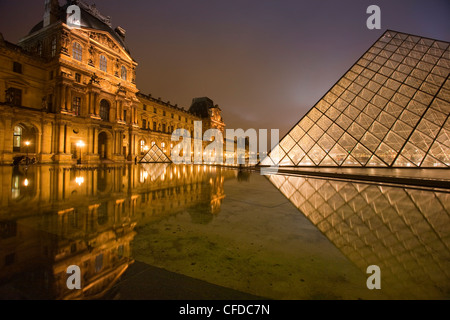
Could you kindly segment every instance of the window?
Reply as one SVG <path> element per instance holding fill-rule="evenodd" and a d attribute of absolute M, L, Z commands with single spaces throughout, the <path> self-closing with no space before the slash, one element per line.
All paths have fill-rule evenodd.
<path fill-rule="evenodd" d="M 107 59 L 104 55 L 100 55 L 100 70 L 106 72 L 107 72 Z"/>
<path fill-rule="evenodd" d="M 157 123 L 155 122 L 153 122 L 153 131 L 156 131 L 157 129 Z"/>
<path fill-rule="evenodd" d="M 39 42 L 37 46 L 37 52 L 39 56 L 42 56 L 43 52 L 43 47 L 41 42 Z"/>
<path fill-rule="evenodd" d="M 181 116 L 178 117 L 179 121 L 181 121 Z"/>
<path fill-rule="evenodd" d="M 157 113 L 157 109 L 155 107 L 154 109 L 154 113 L 156 114 Z"/>
<path fill-rule="evenodd" d="M 171 116 L 172 120 L 174 118 L 174 114 L 172 112 Z"/>
<path fill-rule="evenodd" d="M 21 143 L 22 137 L 22 129 L 20 126 L 16 126 L 15 128 L 14 126 L 13 141 L 13 151 L 16 152 L 20 152 Z"/>
<path fill-rule="evenodd" d="M 123 80 L 127 80 L 127 70 L 125 66 L 122 66 L 121 69 L 121 77 Z"/>
<path fill-rule="evenodd" d="M 17 62 L 14 62 L 13 65 L 13 72 L 19 73 L 22 74 L 22 64 Z"/>
<path fill-rule="evenodd" d="M 123 121 L 125 121 L 126 123 L 127 119 L 127 110 L 123 110 Z"/>
<path fill-rule="evenodd" d="M 162 149 L 163 147 L 164 149 L 166 145 L 163 141 L 161 144 Z"/>
<path fill-rule="evenodd" d="M 188 122 L 188 118 L 186 116 L 185 120 L 186 124 Z"/>
<path fill-rule="evenodd" d="M 81 75 L 78 73 L 76 73 L 75 76 L 75 80 L 77 83 L 81 83 Z"/>
<path fill-rule="evenodd" d="M 95 260 L 96 260 L 95 266 L 95 270 L 97 273 L 101 271 L 103 268 L 103 254 L 101 254 L 97 256 Z"/>
<path fill-rule="evenodd" d="M 82 51 L 83 51 L 81 46 L 78 42 L 74 42 L 73 45 L 73 57 L 75 60 L 82 61 Z"/>
<path fill-rule="evenodd" d="M 53 38 L 52 42 L 51 43 L 51 57 L 55 57 L 56 55 L 57 46 L 57 42 L 56 38 Z"/>
<path fill-rule="evenodd" d="M 144 154 L 145 150 L 145 142 L 146 141 L 142 140 L 140 142 L 140 150 L 141 154 Z"/>
<path fill-rule="evenodd" d="M 163 116 L 166 116 L 166 111 L 163 111 Z"/>
<path fill-rule="evenodd" d="M 147 125 L 147 123 L 146 119 L 143 119 L 142 122 L 142 128 L 145 129 L 146 129 Z"/>
<path fill-rule="evenodd" d="M 104 100 L 103 99 L 100 103 L 100 118 L 104 121 L 109 121 L 110 105 L 108 101 Z"/>
<path fill-rule="evenodd" d="M 162 124 L 162 132 L 166 132 L 166 124 Z"/>
<path fill-rule="evenodd" d="M 146 111 L 147 109 L 147 108 L 146 104 L 143 104 L 143 110 Z"/>
<path fill-rule="evenodd" d="M 13 264 L 15 260 L 15 253 L 12 253 L 5 256 L 5 266 L 8 266 Z"/>
<path fill-rule="evenodd" d="M 81 107 L 81 98 L 79 97 L 73 97 L 72 105 L 72 109 L 75 115 L 80 115 Z"/>
<path fill-rule="evenodd" d="M 21 106 L 22 104 L 22 90 L 20 89 L 10 87 L 6 92 L 6 101 L 11 104 L 15 106 Z"/>
<path fill-rule="evenodd" d="M 155 141 L 152 141 L 151 145 L 153 146 L 157 143 Z"/>

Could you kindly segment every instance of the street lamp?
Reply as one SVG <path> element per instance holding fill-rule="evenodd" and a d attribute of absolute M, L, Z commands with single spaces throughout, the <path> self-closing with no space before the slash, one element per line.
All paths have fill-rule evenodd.
<path fill-rule="evenodd" d="M 29 151 L 29 147 L 31 143 L 29 142 L 31 141 L 25 141 L 26 149 L 26 163 L 28 166 L 29 162 L 29 157 L 28 159 Z"/>
<path fill-rule="evenodd" d="M 85 145 L 85 143 L 84 142 L 80 140 L 76 145 L 79 149 L 80 155 L 78 161 L 77 159 L 77 164 L 81 164 L 82 156 L 82 149 Z"/>

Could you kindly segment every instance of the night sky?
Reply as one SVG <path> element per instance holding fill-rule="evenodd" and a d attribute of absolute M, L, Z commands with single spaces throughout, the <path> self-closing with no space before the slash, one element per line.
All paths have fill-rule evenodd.
<path fill-rule="evenodd" d="M 312 1 L 290 0 L 128 0 L 85 0 L 89 3 L 95 2 L 101 14 L 112 17 L 113 27 L 121 26 L 127 30 L 126 40 L 134 59 L 138 61 L 137 84 L 141 91 L 188 108 L 193 97 L 208 96 L 223 109 L 223 116 L 228 128 L 279 128 L 281 137 L 309 110 L 373 43 L 387 29 L 450 41 L 450 0 L 413 1 L 409 0 L 393 1 L 342 1 L 330 0 Z M 44 0 L 32 0 L 12 1 L 0 0 L 0 31 L 6 40 L 15 43 L 43 18 Z M 381 7 L 382 30 L 370 30 L 366 28 L 366 9 L 371 3 Z"/>

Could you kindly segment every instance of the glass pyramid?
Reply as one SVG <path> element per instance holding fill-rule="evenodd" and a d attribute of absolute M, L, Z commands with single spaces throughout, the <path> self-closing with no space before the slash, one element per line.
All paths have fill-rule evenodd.
<path fill-rule="evenodd" d="M 408 167 L 450 167 L 450 52 L 449 43 L 387 30 L 383 35 L 291 130 L 261 163 L 261 165 L 300 166 Z"/>
<path fill-rule="evenodd" d="M 450 288 L 450 251 L 449 247 L 450 225 L 450 194 L 443 192 L 426 191 L 413 188 L 405 188 L 326 179 L 319 179 L 296 176 L 272 175 L 267 179 L 296 207 L 345 255 L 365 273 L 368 266 L 374 264 L 380 266 L 382 273 L 382 287 L 385 293 L 389 292 L 395 298 L 406 295 L 421 299 L 433 299 L 448 295 Z"/>
<path fill-rule="evenodd" d="M 171 161 L 165 153 L 155 144 L 149 150 L 145 155 L 140 161 L 140 163 L 171 163 Z"/>

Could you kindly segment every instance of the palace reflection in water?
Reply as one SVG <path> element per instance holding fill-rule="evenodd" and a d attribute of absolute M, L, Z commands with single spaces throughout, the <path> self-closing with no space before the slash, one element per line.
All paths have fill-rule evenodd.
<path fill-rule="evenodd" d="M 271 299 L 357 299 L 395 298 L 416 299 L 450 298 L 450 206 L 450 193 L 382 185 L 295 176 L 273 175 L 267 179 L 257 173 L 207 166 L 156 164 L 75 168 L 70 166 L 0 167 L 0 299 L 95 299 L 116 297 L 114 292 L 135 261 L 248 294 Z M 374 264 L 380 266 L 382 273 L 382 290 L 376 292 L 366 289 L 366 267 Z M 82 271 L 82 290 L 67 290 L 67 267 L 71 265 L 79 265 Z M 184 290 L 180 283 L 178 290 Z"/>
<path fill-rule="evenodd" d="M 191 210 L 192 219 L 199 223 L 206 223 L 220 211 L 220 204 L 224 197 L 223 186 L 225 177 L 234 177 L 237 173 L 204 166 L 170 166 L 166 164 L 150 164 L 142 166 L 105 167 L 78 169 L 67 166 L 57 166 L 1 167 L 0 203 L 0 294 L 1 298 L 90 299 L 103 297 L 133 262 L 130 252 L 130 243 L 136 235 L 135 224 L 144 224 L 155 219 L 182 211 L 194 206 L 196 210 Z M 78 265 L 83 270 L 82 290 L 68 290 L 66 285 L 67 275 L 66 270 L 69 265 Z"/>

